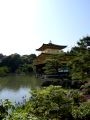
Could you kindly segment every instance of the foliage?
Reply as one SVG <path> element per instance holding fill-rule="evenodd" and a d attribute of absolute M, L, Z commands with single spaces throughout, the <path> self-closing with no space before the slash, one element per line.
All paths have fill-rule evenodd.
<path fill-rule="evenodd" d="M 39 118 L 41 118 L 47 120 L 48 118 L 52 120 L 56 118 L 58 119 L 56 120 L 62 119 L 60 118 L 64 119 L 68 117 L 72 117 L 71 116 L 70 112 L 71 114 L 72 99 L 70 98 L 68 98 L 67 90 L 62 89 L 60 86 L 54 87 L 56 86 L 52 86 L 38 90 L 36 90 L 32 93 L 32 97 L 29 104 L 27 104 L 27 108 L 26 111 L 28 111 L 32 113 L 38 117 Z"/>
<path fill-rule="evenodd" d="M 21 58 L 24 65 L 25 63 L 28 64 L 32 64 L 34 59 L 36 58 L 36 55 L 35 54 L 32 54 L 28 55 L 23 55 Z"/>
<path fill-rule="evenodd" d="M 60 65 L 59 61 L 56 59 L 49 59 L 45 61 L 47 62 L 46 63 L 44 68 L 42 69 L 46 70 L 43 72 L 46 74 L 57 74 L 58 72 L 58 68 L 59 70 Z"/>
<path fill-rule="evenodd" d="M 71 99 L 72 97 L 72 102 L 73 106 L 80 106 L 81 103 L 86 102 L 86 99 L 84 95 L 82 95 L 84 94 L 77 90 L 70 90 L 68 93 L 68 95 Z"/>
<path fill-rule="evenodd" d="M 4 76 L 8 74 L 9 70 L 8 67 L 4 66 L 5 67 L 0 67 L 0 76 Z"/>
<path fill-rule="evenodd" d="M 31 117 L 29 116 L 34 116 L 33 120 L 34 120 L 35 117 L 36 120 L 40 119 L 39 120 L 43 119 L 44 120 L 49 120 L 47 119 L 54 120 L 54 119 L 61 120 L 59 119 L 63 120 L 67 119 L 71 120 L 76 119 L 75 116 L 78 112 L 74 110 L 81 109 L 81 104 L 82 106 L 83 111 L 85 109 L 89 109 L 87 110 L 89 111 L 90 110 L 89 106 L 88 108 L 84 106 L 84 102 L 82 98 L 82 96 L 78 91 L 70 90 L 71 91 L 63 89 L 59 86 L 55 87 L 56 86 L 50 86 L 50 87 L 39 89 L 41 90 L 36 90 L 32 92 L 32 96 L 30 101 L 27 102 L 25 106 L 18 109 L 16 110 L 18 111 L 13 112 L 11 119 L 12 118 L 13 118 L 17 120 L 21 119 L 26 120 L 27 120 Z M 85 118 L 87 114 L 85 112 L 85 114 L 83 118 Z M 78 118 L 82 117 L 82 114 L 80 114 L 80 116 Z M 90 113 L 88 112 L 88 116 L 89 114 L 90 116 Z"/>
<path fill-rule="evenodd" d="M 41 90 L 35 90 L 32 92 L 32 96 L 30 100 L 31 101 L 29 101 L 24 105 L 20 107 L 16 108 L 8 118 L 8 120 L 43 120 L 41 119 L 45 120 L 49 120 L 47 119 L 53 120 L 55 119 L 60 120 L 61 118 L 64 119 L 68 117 L 70 118 L 72 117 L 70 113 L 71 113 L 72 104 L 70 103 L 72 103 L 72 99 L 70 98 L 68 98 L 67 90 L 62 89 L 60 86 L 54 87 L 56 86 L 50 86 L 50 87 L 39 89 Z"/>
<path fill-rule="evenodd" d="M 29 73 L 33 71 L 33 66 L 30 64 L 24 64 L 18 68 L 16 72 L 19 73 Z"/>
<path fill-rule="evenodd" d="M 1 53 L 0 56 L 1 60 L 0 58 L 1 62 L 0 60 L 0 67 L 4 68 L 2 67 L 6 66 L 7 67 L 10 73 L 15 73 L 15 72 L 19 73 L 23 72 L 27 73 L 28 72 L 32 72 L 33 70 L 33 61 L 36 57 L 36 55 L 35 54 L 27 55 L 19 56 L 21 55 L 14 53 L 16 54 L 12 54 L 8 56 L 3 56 Z M 4 74 L 2 73 L 1 73 L 2 75 Z"/>
<path fill-rule="evenodd" d="M 17 108 L 13 113 L 12 111 L 12 115 L 8 117 L 8 120 L 41 120 L 39 119 L 35 116 L 31 114 L 28 114 L 28 112 L 22 109 L 24 108 L 21 107 L 19 108 Z"/>
<path fill-rule="evenodd" d="M 0 105 L 0 120 L 3 120 L 3 118 L 6 120 L 7 120 L 7 116 L 9 116 L 10 112 L 15 108 L 13 104 L 12 106 L 12 104 L 7 98 L 6 100 L 2 102 L 1 100 Z"/>
<path fill-rule="evenodd" d="M 13 107 L 9 101 L 4 102 L 3 107 L 6 110 L 3 112 L 1 112 L 2 108 L 0 110 L 1 113 L 0 114 L 1 116 L 0 117 L 2 117 L 1 120 L 4 118 L 4 120 L 67 120 L 89 120 L 90 114 L 90 102 L 86 101 L 83 98 L 83 94 L 76 90 L 68 90 L 64 89 L 60 86 L 50 86 L 46 88 L 43 88 L 35 90 L 32 91 L 32 95 L 31 99 L 21 106 Z M 11 109 L 11 113 L 10 111 Z"/>
<path fill-rule="evenodd" d="M 80 53 L 84 54 L 87 50 L 88 44 L 89 42 L 90 44 L 90 36 L 85 36 L 87 37 L 84 37 L 77 42 L 77 46 L 71 48 L 71 49 L 70 53 L 76 55 Z"/>
<path fill-rule="evenodd" d="M 75 120 L 89 120 L 90 118 L 90 101 L 88 102 L 83 103 L 79 106 L 80 107 L 74 106 L 72 110 L 72 114 Z"/>
<path fill-rule="evenodd" d="M 0 54 L 0 60 L 2 60 L 5 56 L 1 53 Z"/>
<path fill-rule="evenodd" d="M 81 86 L 80 88 L 83 92 L 83 93 L 88 95 L 89 93 L 90 95 L 90 83 L 86 83 L 86 84 Z"/>
<path fill-rule="evenodd" d="M 77 42 L 77 46 L 73 47 L 70 52 L 71 55 L 74 55 L 73 59 L 71 59 L 71 60 L 68 64 L 68 66 L 71 68 L 70 72 L 71 70 L 71 78 L 74 79 L 85 80 L 90 77 L 89 72 L 90 74 L 90 59 L 89 61 L 90 57 L 90 51 L 87 47 L 87 40 L 90 41 L 90 37 L 86 37 L 82 39 L 81 38 L 79 42 Z"/>
<path fill-rule="evenodd" d="M 10 68 L 10 72 L 15 72 L 18 67 L 20 66 L 21 62 L 20 55 L 18 54 L 13 54 L 11 55 L 10 55 L 4 58 L 1 64 L 1 66 L 8 66 L 6 67 Z"/>

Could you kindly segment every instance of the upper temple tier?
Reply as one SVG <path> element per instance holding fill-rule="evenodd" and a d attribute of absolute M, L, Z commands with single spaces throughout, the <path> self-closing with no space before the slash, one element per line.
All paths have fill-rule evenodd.
<path fill-rule="evenodd" d="M 38 51 L 42 51 L 42 53 L 47 53 L 56 54 L 61 52 L 62 50 L 63 49 L 67 47 L 67 46 L 60 45 L 52 44 L 51 42 L 47 44 L 43 44 L 40 48 L 36 49 Z"/>

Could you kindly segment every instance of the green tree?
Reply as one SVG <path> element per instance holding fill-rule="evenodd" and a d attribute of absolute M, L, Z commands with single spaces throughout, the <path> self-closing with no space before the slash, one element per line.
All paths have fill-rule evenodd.
<path fill-rule="evenodd" d="M 1 64 L 3 66 L 7 66 L 10 70 L 10 72 L 15 72 L 17 69 L 21 64 L 22 63 L 21 58 L 19 54 L 14 54 L 10 55 L 4 58 Z"/>
<path fill-rule="evenodd" d="M 44 69 L 44 73 L 47 74 L 57 74 L 58 72 L 58 68 L 59 70 L 60 65 L 59 61 L 56 59 L 49 59 L 45 61 L 47 62 L 46 63 L 44 68 L 42 69 Z"/>
<path fill-rule="evenodd" d="M 0 67 L 0 76 L 4 76 L 8 74 L 9 72 L 9 71 L 8 67 L 4 66 L 5 67 Z"/>
<path fill-rule="evenodd" d="M 35 54 L 31 54 L 29 55 L 24 55 L 21 57 L 23 64 L 33 64 L 33 60 L 36 59 L 36 55 Z"/>
<path fill-rule="evenodd" d="M 90 43 L 90 37 L 88 36 L 85 37 L 81 39 L 77 42 L 77 46 L 71 48 L 71 49 L 70 53 L 76 55 L 81 53 L 82 54 L 86 53 L 88 49 L 88 47 Z"/>
<path fill-rule="evenodd" d="M 72 106 L 71 102 L 72 104 L 72 99 L 68 97 L 68 93 L 67 90 L 62 89 L 60 86 L 48 86 L 50 87 L 39 89 L 41 90 L 37 90 L 33 91 L 32 96 L 30 103 L 31 104 L 27 104 L 26 112 L 27 111 L 28 111 L 33 114 L 37 116 L 38 118 L 42 118 L 42 119 L 46 120 L 50 119 L 51 120 L 57 119 L 58 120 L 62 119 L 63 120 L 66 118 L 71 118 L 71 112 Z"/>
<path fill-rule="evenodd" d="M 19 73 L 28 73 L 33 72 L 33 68 L 32 64 L 24 64 L 22 65 L 18 68 L 16 72 Z"/>
<path fill-rule="evenodd" d="M 87 40 L 90 41 L 90 37 L 86 37 L 82 39 L 81 38 L 79 42 L 77 42 L 77 47 L 73 47 L 70 52 L 71 56 L 73 54 L 74 55 L 73 59 L 71 59 L 70 63 L 69 61 L 69 66 L 71 69 L 71 75 L 72 79 L 76 79 L 85 80 L 89 77 L 90 69 L 90 59 L 89 61 L 90 57 L 90 52 L 88 48 L 87 47 Z"/>

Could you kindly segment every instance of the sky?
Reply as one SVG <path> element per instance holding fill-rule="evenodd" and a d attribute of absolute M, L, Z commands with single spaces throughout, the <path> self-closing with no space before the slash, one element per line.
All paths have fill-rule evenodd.
<path fill-rule="evenodd" d="M 67 49 L 65 50 L 70 50 L 70 48 L 76 45 L 77 41 L 78 41 L 82 38 L 88 35 L 90 35 L 90 0 L 0 0 L 0 53 L 2 53 L 5 55 L 9 55 L 15 53 L 17 53 L 21 55 L 28 54 L 37 54 L 36 49 L 40 47 L 43 43 L 47 44 L 51 40 L 53 44 L 63 45 L 67 45 Z"/>

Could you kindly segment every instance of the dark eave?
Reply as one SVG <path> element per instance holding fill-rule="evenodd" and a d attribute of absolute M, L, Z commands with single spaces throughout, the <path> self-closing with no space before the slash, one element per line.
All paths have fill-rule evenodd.
<path fill-rule="evenodd" d="M 40 51 L 42 51 L 46 49 L 56 49 L 60 50 L 65 48 L 66 47 L 68 46 L 58 45 L 50 43 L 48 44 L 44 44 L 39 48 L 35 50 Z"/>

